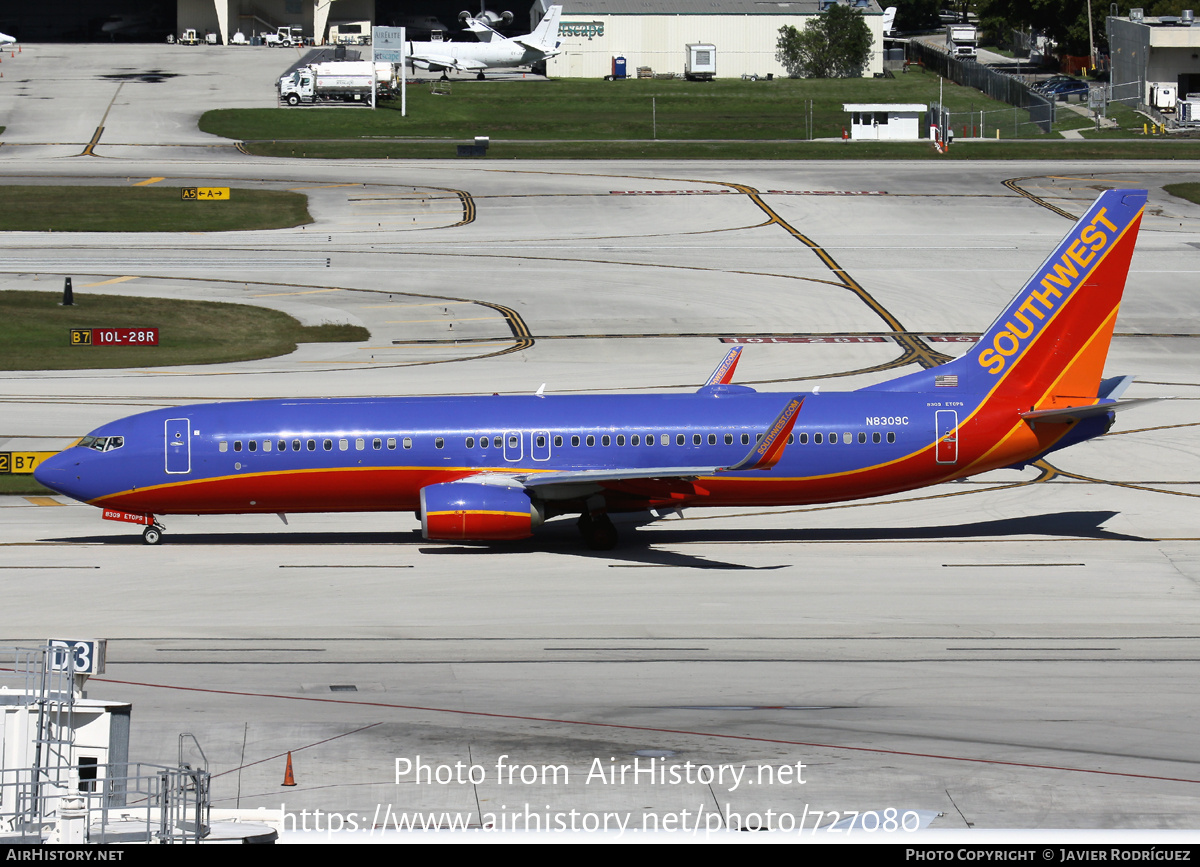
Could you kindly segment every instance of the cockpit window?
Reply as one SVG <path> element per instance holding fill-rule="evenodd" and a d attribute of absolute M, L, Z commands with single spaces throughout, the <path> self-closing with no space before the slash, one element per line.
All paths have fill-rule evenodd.
<path fill-rule="evenodd" d="M 110 451 L 121 448 L 124 444 L 123 440 L 123 436 L 99 437 L 93 436 L 85 436 L 78 443 L 79 447 L 87 448 L 101 452 Z"/>

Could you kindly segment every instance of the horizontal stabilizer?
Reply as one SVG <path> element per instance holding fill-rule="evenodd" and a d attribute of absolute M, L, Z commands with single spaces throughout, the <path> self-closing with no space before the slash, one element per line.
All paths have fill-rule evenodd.
<path fill-rule="evenodd" d="M 1087 406 L 1034 410 L 1021 413 L 1020 417 L 1030 422 L 1051 422 L 1060 423 L 1080 420 L 1084 418 L 1092 417 L 1123 410 L 1158 401 L 1165 398 L 1145 398 L 1110 402 Z"/>
<path fill-rule="evenodd" d="M 1097 397 L 1102 398 L 1115 399 L 1120 398 L 1130 385 L 1134 382 L 1135 378 L 1132 374 L 1123 376 L 1115 377 L 1103 380 L 1100 384 Z"/>

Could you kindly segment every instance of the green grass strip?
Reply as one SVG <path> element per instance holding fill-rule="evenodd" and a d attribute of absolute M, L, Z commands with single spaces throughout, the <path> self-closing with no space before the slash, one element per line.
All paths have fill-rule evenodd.
<path fill-rule="evenodd" d="M 329 324 L 307 327 L 282 312 L 249 305 L 95 294 L 76 286 L 74 307 L 61 307 L 61 293 L 17 291 L 0 291 L 0 370 L 47 370 L 120 368 L 232 362 L 272 357 L 292 353 L 299 343 L 368 340 L 369 332 L 361 326 Z M 160 346 L 70 346 L 71 328 L 158 327 Z"/>
<path fill-rule="evenodd" d="M 1167 185 L 1162 188 L 1171 195 L 1182 198 L 1194 204 L 1200 204 L 1200 183 L 1180 183 Z"/>
<path fill-rule="evenodd" d="M 0 231 L 169 232 L 173 231 L 204 232 L 288 228 L 313 222 L 307 210 L 307 197 L 300 193 L 268 190 L 232 189 L 228 201 L 182 200 L 180 187 L 54 186 L 0 185 Z"/>

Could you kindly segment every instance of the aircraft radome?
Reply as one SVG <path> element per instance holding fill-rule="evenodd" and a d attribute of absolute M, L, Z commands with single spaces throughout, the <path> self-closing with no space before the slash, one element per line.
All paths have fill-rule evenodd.
<path fill-rule="evenodd" d="M 1022 467 L 1051 452 L 1104 434 L 1118 411 L 1146 401 L 1118 399 L 1133 377 L 1101 378 L 1147 195 L 1145 191 L 1113 190 L 1102 194 L 972 348 L 958 360 L 850 392 L 764 393 L 731 382 L 742 347 L 735 347 L 696 393 L 682 394 L 551 395 L 292 399 L 206 404 L 146 412 L 101 426 L 37 468 L 35 478 L 48 488 L 103 509 L 103 517 L 145 525 L 144 541 L 157 544 L 163 529 L 156 516 L 183 514 L 415 511 L 426 539 L 491 541 L 527 539 L 543 521 L 575 515 L 588 547 L 607 550 L 617 544 L 613 513 L 651 518 L 686 507 L 792 506 L 887 495 L 1006 467 Z"/>

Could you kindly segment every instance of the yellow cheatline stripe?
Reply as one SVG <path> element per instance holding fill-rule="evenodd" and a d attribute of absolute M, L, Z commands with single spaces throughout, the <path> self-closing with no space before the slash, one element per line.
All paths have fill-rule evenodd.
<path fill-rule="evenodd" d="M 128 281 L 138 279 L 138 276 L 124 276 L 98 282 L 83 285 L 78 288 L 88 288 L 125 282 Z"/>
<path fill-rule="evenodd" d="M 318 294 L 345 291 L 340 288 L 330 288 L 326 289 L 321 289 L 298 292 L 288 292 L 260 294 L 249 296 L 254 298 L 269 297 L 294 296 L 300 296 L 312 294 Z"/>
<path fill-rule="evenodd" d="M 61 506 L 66 505 L 48 497 L 24 497 L 27 501 L 34 505 L 41 506 Z"/>
<path fill-rule="evenodd" d="M 165 177 L 150 177 L 152 178 L 132 184 L 135 186 L 146 186 L 160 182 L 166 179 Z"/>

